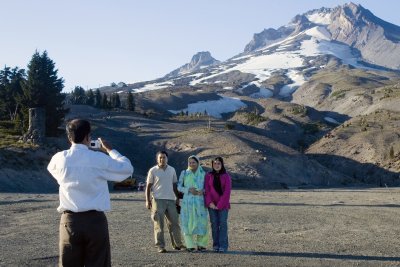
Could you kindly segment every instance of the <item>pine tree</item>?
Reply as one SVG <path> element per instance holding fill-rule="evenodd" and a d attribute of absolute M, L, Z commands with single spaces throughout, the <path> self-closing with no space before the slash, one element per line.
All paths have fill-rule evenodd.
<path fill-rule="evenodd" d="M 115 106 L 113 107 L 117 108 L 120 108 L 121 107 L 121 103 L 120 98 L 118 93 L 116 94 L 115 95 Z"/>
<path fill-rule="evenodd" d="M 87 98 L 86 104 L 92 106 L 95 104 L 95 96 L 92 89 L 89 89 L 86 93 L 86 100 Z"/>
<path fill-rule="evenodd" d="M 135 108 L 133 94 L 130 92 L 128 92 L 127 101 L 127 110 L 132 111 L 134 111 Z"/>
<path fill-rule="evenodd" d="M 97 89 L 95 93 L 95 107 L 100 108 L 102 107 L 102 96 L 99 89 Z"/>
<path fill-rule="evenodd" d="M 41 55 L 37 50 L 33 55 L 31 60 L 28 65 L 27 80 L 23 85 L 24 98 L 22 102 L 24 106 L 24 121 L 28 120 L 27 115 L 29 108 L 40 107 L 44 108 L 46 113 L 46 135 L 53 136 L 57 135 L 58 129 L 62 122 L 67 111 L 63 106 L 66 95 L 61 92 L 64 86 L 64 80 L 57 76 L 58 71 L 55 67 L 55 63 L 48 57 L 47 51 L 44 51 Z"/>
<path fill-rule="evenodd" d="M 109 107 L 109 103 L 107 97 L 107 96 L 104 92 L 102 99 L 102 106 L 100 106 L 104 109 L 108 109 Z"/>
<path fill-rule="evenodd" d="M 28 112 L 28 108 L 41 107 L 45 109 L 46 115 L 46 133 L 50 136 L 56 136 L 58 127 L 62 122 L 66 111 L 63 106 L 63 103 L 65 99 L 65 94 L 61 93 L 64 86 L 64 82 L 62 78 L 58 78 L 57 73 L 59 72 L 55 68 L 55 64 L 48 56 L 45 50 L 41 55 L 37 50 L 28 65 L 28 76 L 27 80 L 23 85 L 24 97 L 23 101 L 24 107 L 24 116 L 25 126 L 28 118 L 27 114 Z"/>
<path fill-rule="evenodd" d="M 72 93 L 71 92 L 72 99 L 72 103 L 74 104 L 78 104 L 83 105 L 81 104 L 86 104 L 87 100 L 86 93 L 85 95 L 85 90 L 80 86 L 75 86 L 75 87 Z"/>
<path fill-rule="evenodd" d="M 20 111 L 21 104 L 20 101 L 23 94 L 22 85 L 26 77 L 25 70 L 17 67 L 10 69 L 9 67 L 5 66 L 3 70 L 0 71 L 0 118 L 7 118 L 12 121 L 15 121 L 17 116 Z"/>

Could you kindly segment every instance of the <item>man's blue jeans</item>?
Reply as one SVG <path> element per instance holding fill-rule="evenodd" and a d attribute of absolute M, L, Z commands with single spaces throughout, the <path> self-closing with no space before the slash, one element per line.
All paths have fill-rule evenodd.
<path fill-rule="evenodd" d="M 228 230 L 227 225 L 228 213 L 228 209 L 221 210 L 217 210 L 209 208 L 209 212 L 211 224 L 213 243 L 213 249 L 216 250 L 221 250 L 226 251 L 228 248 Z"/>

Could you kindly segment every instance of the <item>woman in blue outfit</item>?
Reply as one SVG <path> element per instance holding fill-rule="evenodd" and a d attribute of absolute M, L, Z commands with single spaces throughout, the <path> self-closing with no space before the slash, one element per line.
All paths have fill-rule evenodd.
<path fill-rule="evenodd" d="M 200 251 L 205 250 L 208 243 L 208 215 L 204 200 L 204 185 L 205 173 L 203 169 L 199 164 L 199 159 L 193 155 L 188 158 L 188 169 L 183 171 L 180 176 L 178 183 L 178 190 L 184 194 L 181 205 L 180 221 L 183 234 L 186 245 L 188 251 L 195 251 L 196 247 Z"/>

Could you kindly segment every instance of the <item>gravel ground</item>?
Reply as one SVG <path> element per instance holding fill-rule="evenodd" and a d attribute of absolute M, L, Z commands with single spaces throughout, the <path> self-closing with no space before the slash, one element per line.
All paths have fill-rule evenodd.
<path fill-rule="evenodd" d="M 216 254 L 209 251 L 202 253 L 190 253 L 172 250 L 166 233 L 168 254 L 158 254 L 153 244 L 152 224 L 149 211 L 145 209 L 143 192 L 113 192 L 111 196 L 112 200 L 113 210 L 107 214 L 110 231 L 113 266 L 400 266 L 400 208 L 400 188 L 378 189 L 347 189 L 336 189 L 265 191 L 233 190 L 232 195 L 232 207 L 229 219 L 230 252 L 223 254 Z M 0 195 L 0 266 L 56 266 L 58 259 L 58 230 L 59 216 L 56 211 L 59 197 L 55 194 L 4 194 Z"/>

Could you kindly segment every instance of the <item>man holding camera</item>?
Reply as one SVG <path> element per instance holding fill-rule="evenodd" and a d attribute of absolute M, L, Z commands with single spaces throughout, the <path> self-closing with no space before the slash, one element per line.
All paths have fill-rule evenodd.
<path fill-rule="evenodd" d="M 56 209 L 62 214 L 59 229 L 59 245 L 60 253 L 59 266 L 112 266 L 107 218 L 103 212 L 111 210 L 110 198 L 107 181 L 122 181 L 132 174 L 133 170 L 130 160 L 111 147 L 109 143 L 102 139 L 98 140 L 100 148 L 103 152 L 90 150 L 91 140 L 91 127 L 88 121 L 80 119 L 74 119 L 67 124 L 66 129 L 67 135 L 71 145 L 70 149 L 56 153 L 52 158 L 48 166 L 48 170 L 57 181 L 59 185 L 60 206 Z"/>

